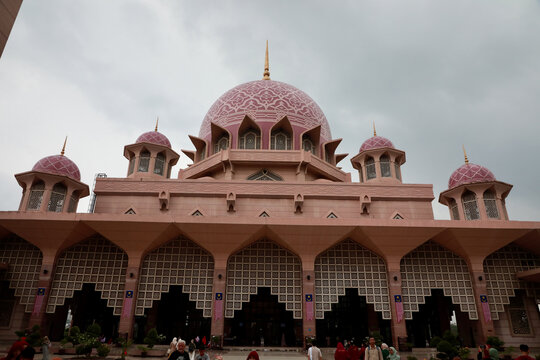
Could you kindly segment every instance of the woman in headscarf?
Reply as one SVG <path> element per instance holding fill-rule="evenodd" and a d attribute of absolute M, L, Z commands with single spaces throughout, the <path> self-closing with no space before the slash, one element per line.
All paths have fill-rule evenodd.
<path fill-rule="evenodd" d="M 493 347 L 490 347 L 489 350 L 489 356 L 491 360 L 499 360 L 499 353 L 497 349 Z"/>
<path fill-rule="evenodd" d="M 387 344 L 386 343 L 382 343 L 381 346 L 381 350 L 383 357 L 384 360 L 387 360 L 388 358 L 389 352 L 389 348 Z"/>
<path fill-rule="evenodd" d="M 255 351 L 251 351 L 248 356 L 246 360 L 259 360 L 259 356 L 257 352 Z"/>
<path fill-rule="evenodd" d="M 172 341 L 168 350 L 167 351 L 167 355 L 169 355 L 175 351 L 177 350 L 177 346 L 178 340 L 177 342 L 177 337 L 174 337 Z"/>
<path fill-rule="evenodd" d="M 389 350 L 388 360 L 400 360 L 400 356 L 395 348 L 396 347 L 390 347 Z"/>
<path fill-rule="evenodd" d="M 337 360 L 348 360 L 350 359 L 349 354 L 342 343 L 340 342 L 338 342 L 336 350 L 334 355 L 334 359 Z"/>

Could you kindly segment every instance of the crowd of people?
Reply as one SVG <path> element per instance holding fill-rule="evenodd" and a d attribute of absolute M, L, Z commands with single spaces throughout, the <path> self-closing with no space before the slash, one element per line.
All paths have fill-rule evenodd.
<path fill-rule="evenodd" d="M 400 356 L 394 347 L 389 347 L 387 344 L 383 343 L 380 347 L 376 345 L 375 339 L 371 337 L 368 342 L 360 344 L 360 347 L 356 345 L 354 340 L 350 341 L 338 342 L 337 347 L 334 353 L 334 360 L 400 360 Z M 314 340 L 310 345 L 307 352 L 308 360 L 322 360 L 323 358 L 321 350 L 316 346 L 316 342 Z"/>

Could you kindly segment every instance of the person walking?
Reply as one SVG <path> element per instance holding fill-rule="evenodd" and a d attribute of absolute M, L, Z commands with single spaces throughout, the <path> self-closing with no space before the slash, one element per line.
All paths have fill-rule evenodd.
<path fill-rule="evenodd" d="M 394 346 L 389 348 L 389 353 L 388 360 L 400 360 L 400 356 Z"/>
<path fill-rule="evenodd" d="M 210 359 L 208 355 L 209 354 L 205 354 L 205 348 L 204 344 L 200 344 L 198 348 L 199 352 L 195 357 L 195 360 L 210 360 Z"/>
<path fill-rule="evenodd" d="M 45 360 L 50 360 L 50 352 L 51 342 L 48 336 L 44 336 L 42 340 L 42 359 Z"/>
<path fill-rule="evenodd" d="M 323 359 L 321 350 L 316 346 L 316 342 L 314 339 L 311 344 L 311 346 L 308 350 L 308 360 L 321 360 Z"/>
<path fill-rule="evenodd" d="M 190 360 L 189 355 L 185 348 L 186 344 L 184 340 L 181 339 L 177 341 L 176 350 L 172 352 L 169 356 L 168 360 Z"/>
<path fill-rule="evenodd" d="M 534 358 L 529 355 L 529 349 L 528 345 L 524 344 L 521 344 L 519 348 L 521 352 L 521 355 L 516 358 L 515 360 L 535 360 Z"/>
<path fill-rule="evenodd" d="M 361 353 L 359 348 L 356 346 L 355 342 L 351 340 L 348 350 L 350 360 L 360 360 Z"/>
<path fill-rule="evenodd" d="M 378 347 L 375 343 L 375 339 L 371 336 L 369 339 L 369 346 L 366 348 L 365 353 L 364 360 L 383 360 L 383 357 L 382 352 L 380 347 Z"/>
<path fill-rule="evenodd" d="M 337 360 L 348 360 L 350 359 L 349 354 L 342 343 L 340 342 L 338 342 L 336 350 L 334 355 L 334 359 Z"/>

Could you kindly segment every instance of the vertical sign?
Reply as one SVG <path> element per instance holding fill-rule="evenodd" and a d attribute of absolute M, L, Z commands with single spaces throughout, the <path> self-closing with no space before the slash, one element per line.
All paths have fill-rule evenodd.
<path fill-rule="evenodd" d="M 127 290 L 126 292 L 123 309 L 122 316 L 123 317 L 129 317 L 130 315 L 131 310 L 133 301 L 133 297 L 134 293 L 133 290 Z"/>
<path fill-rule="evenodd" d="M 307 320 L 313 320 L 314 311 L 313 306 L 313 295 L 311 294 L 306 294 L 305 296 L 306 310 L 306 314 Z"/>
<path fill-rule="evenodd" d="M 403 307 L 402 296 L 400 295 L 394 295 L 395 306 L 396 314 L 396 319 L 398 323 L 402 321 L 403 319 L 404 311 Z"/>
<path fill-rule="evenodd" d="M 214 318 L 216 320 L 220 320 L 223 316 L 223 293 L 216 293 L 215 298 Z"/>
<path fill-rule="evenodd" d="M 492 320 L 491 317 L 491 312 L 490 312 L 488 300 L 487 295 L 480 295 L 480 300 L 484 316 L 485 322 L 488 322 Z"/>
<path fill-rule="evenodd" d="M 37 315 L 40 313 L 44 299 L 46 291 L 46 288 L 45 288 L 41 287 L 43 288 L 38 288 L 33 310 L 32 315 Z"/>

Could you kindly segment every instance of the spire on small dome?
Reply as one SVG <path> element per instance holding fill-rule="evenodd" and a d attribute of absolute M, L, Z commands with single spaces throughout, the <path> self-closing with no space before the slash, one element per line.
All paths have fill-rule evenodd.
<path fill-rule="evenodd" d="M 67 142 L 67 137 L 66 135 L 65 139 L 60 155 L 63 156 L 64 156 L 66 144 Z"/>
<path fill-rule="evenodd" d="M 374 136 L 377 136 L 375 125 L 375 123 L 373 120 L 373 130 Z"/>
<path fill-rule="evenodd" d="M 156 122 L 155 128 L 155 132 L 159 131 L 158 130 L 158 127 L 159 117 L 158 115 Z"/>
<path fill-rule="evenodd" d="M 266 42 L 266 43 L 265 64 L 263 76 L 263 80 L 270 80 L 269 63 L 268 44 L 268 39 Z"/>
<path fill-rule="evenodd" d="M 466 151 L 464 145 L 462 145 L 463 150 L 464 154 L 465 164 L 469 164 L 469 162 Z"/>

